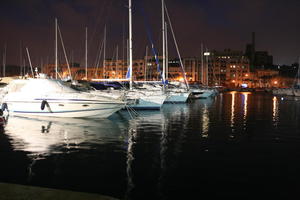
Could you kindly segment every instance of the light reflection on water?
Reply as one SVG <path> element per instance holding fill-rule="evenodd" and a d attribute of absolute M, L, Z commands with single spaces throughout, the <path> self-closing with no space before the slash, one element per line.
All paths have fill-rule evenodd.
<path fill-rule="evenodd" d="M 244 123 L 245 123 L 247 118 L 248 104 L 248 95 L 252 93 L 249 92 L 244 92 L 242 93 L 243 97 L 243 105 L 244 105 L 243 110 L 244 116 L 243 114 Z"/>
<path fill-rule="evenodd" d="M 235 120 L 234 122 L 235 116 L 235 98 L 236 92 L 234 91 L 232 92 L 231 93 L 232 97 L 231 102 L 231 127 L 234 127 L 234 124 Z"/>
<path fill-rule="evenodd" d="M 206 138 L 208 137 L 209 125 L 209 116 L 208 105 L 206 104 L 205 103 L 203 109 L 202 113 L 203 111 L 202 120 L 202 137 Z"/>
<path fill-rule="evenodd" d="M 45 117 L 38 118 L 16 117 L 8 117 L 6 127 L 5 125 L 5 130 L 12 142 L 11 144 L 15 151 L 24 151 L 30 154 L 34 154 L 47 155 L 55 153 L 64 153 L 67 151 L 72 151 L 90 147 L 84 144 L 89 144 L 113 141 L 117 139 L 123 139 L 118 124 L 114 123 L 110 120 L 106 119 L 97 120 L 89 119 L 79 119 L 57 118 L 43 118 Z"/>
<path fill-rule="evenodd" d="M 247 188 L 256 184 L 255 190 L 260 191 L 258 187 L 265 187 L 275 189 L 282 185 L 271 178 L 274 174 L 283 182 L 287 182 L 286 178 L 292 174 L 278 175 L 277 171 L 282 169 L 282 163 L 289 162 L 294 162 L 294 168 L 288 168 L 294 176 L 300 178 L 296 170 L 300 165 L 293 159 L 300 155 L 299 117 L 300 111 L 299 101 L 282 101 L 276 97 L 266 94 L 232 92 L 222 94 L 214 98 L 196 100 L 186 104 L 170 104 L 164 105 L 161 111 L 149 111 L 139 112 L 138 116 L 132 119 L 128 113 L 124 112 L 118 113 L 110 118 L 102 120 L 78 119 L 36 119 L 16 117 L 8 118 L 4 133 L 13 151 L 8 155 L 13 157 L 19 152 L 30 158 L 28 162 L 16 160 L 0 165 L 1 172 L 5 167 L 7 175 L 0 174 L 0 178 L 9 181 L 9 177 L 13 177 L 14 170 L 7 171 L 8 166 L 18 166 L 26 169 L 26 181 L 20 175 L 19 182 L 28 184 L 104 194 L 124 199 L 171 199 L 194 192 L 220 196 L 234 194 L 233 188 L 237 188 L 242 195 L 247 194 Z M 262 178 L 258 183 L 256 177 Z"/>
<path fill-rule="evenodd" d="M 275 95 L 273 98 L 273 110 L 272 117 L 273 117 L 272 119 L 274 123 L 275 126 L 277 126 L 278 118 L 278 99 Z"/>

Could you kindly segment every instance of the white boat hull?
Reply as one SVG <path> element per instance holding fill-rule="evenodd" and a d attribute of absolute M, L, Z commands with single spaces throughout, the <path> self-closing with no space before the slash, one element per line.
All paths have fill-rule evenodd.
<path fill-rule="evenodd" d="M 2 110 L 7 110 L 9 115 L 26 116 L 66 117 L 85 118 L 104 118 L 108 117 L 125 106 L 125 102 L 102 94 L 95 95 L 85 92 L 81 92 L 74 90 L 60 81 L 51 79 L 21 79 L 11 82 L 5 89 L 3 98 L 1 103 L 2 105 Z"/>
<path fill-rule="evenodd" d="M 7 108 L 9 115 L 22 116 L 44 116 L 51 117 L 49 116 L 58 117 L 64 117 L 87 118 L 106 118 L 121 109 L 125 105 L 122 103 L 118 104 L 114 103 L 106 103 L 94 101 L 70 101 L 66 100 L 58 101 L 46 100 L 48 104 L 44 106 L 44 109 L 42 109 L 42 100 L 28 101 L 6 101 Z"/>
<path fill-rule="evenodd" d="M 190 94 L 189 92 L 170 92 L 167 98 L 164 103 L 186 103 L 188 98 Z"/>
<path fill-rule="evenodd" d="M 215 93 L 215 91 L 213 90 L 197 89 L 196 90 L 192 90 L 192 98 L 207 98 L 214 95 Z"/>
<path fill-rule="evenodd" d="M 160 110 L 166 98 L 166 94 L 165 96 L 162 92 L 152 92 L 132 91 L 127 94 L 127 98 L 130 103 L 127 106 L 136 110 Z"/>

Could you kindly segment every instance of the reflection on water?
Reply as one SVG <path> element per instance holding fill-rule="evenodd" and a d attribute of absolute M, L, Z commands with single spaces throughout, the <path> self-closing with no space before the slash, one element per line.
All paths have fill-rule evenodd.
<path fill-rule="evenodd" d="M 243 96 L 243 100 L 242 98 L 243 102 L 243 115 L 244 129 L 246 128 L 247 117 L 248 111 L 248 95 L 252 93 L 248 92 L 243 92 L 242 94 Z"/>
<path fill-rule="evenodd" d="M 247 116 L 248 102 L 248 95 L 252 93 L 249 92 L 244 92 L 242 93 L 243 97 L 243 105 L 244 105 L 243 109 L 244 113 L 243 111 L 244 114 L 243 116 L 244 122 L 246 120 Z"/>
<path fill-rule="evenodd" d="M 299 119 L 300 109 L 299 102 L 291 101 L 283 101 L 267 94 L 228 92 L 214 98 L 195 100 L 188 104 L 164 105 L 161 111 L 149 111 L 139 112 L 137 116 L 133 118 L 127 112 L 123 111 L 114 115 L 109 119 L 98 120 L 82 119 L 55 119 L 10 117 L 7 122 L 0 143 L 0 181 L 8 181 L 12 180 L 21 183 L 80 191 L 104 194 L 123 199 L 188 199 L 193 193 L 214 196 L 247 195 L 254 196 L 264 189 L 269 192 L 281 188 L 283 192 L 287 192 L 281 183 L 288 184 L 287 177 L 293 177 L 299 181 L 300 175 L 297 171 L 300 166 L 297 161 L 299 156 Z M 282 163 L 294 163 L 287 170 Z M 2 150 L 12 148 L 9 154 Z M 14 176 L 15 171 L 22 171 L 18 175 Z M 253 188 L 250 193 L 248 188 Z M 4 144 L 5 139 L 8 144 Z"/>
<path fill-rule="evenodd" d="M 208 137 L 209 125 L 209 116 L 208 107 L 206 103 L 203 108 L 202 123 L 202 137 L 206 138 Z"/>
<path fill-rule="evenodd" d="M 273 99 L 273 110 L 272 117 L 273 117 L 272 119 L 275 127 L 277 126 L 278 118 L 278 100 L 276 96 L 274 96 Z"/>
<path fill-rule="evenodd" d="M 16 117 L 8 117 L 5 131 L 11 140 L 12 147 L 18 151 L 24 151 L 34 155 L 38 154 L 41 155 L 46 155 L 56 153 L 64 153 L 67 151 L 72 151 L 80 149 L 89 148 L 86 144 L 106 142 L 112 141 L 120 138 L 120 130 L 117 124 L 107 119 L 96 120 L 65 118 L 38 118 Z"/>
<path fill-rule="evenodd" d="M 234 126 L 235 120 L 234 122 L 235 118 L 235 98 L 236 92 L 234 91 L 232 92 L 231 93 L 231 97 L 232 95 L 231 100 L 231 127 L 233 128 Z M 234 129 L 232 129 L 233 130 L 234 132 Z"/>

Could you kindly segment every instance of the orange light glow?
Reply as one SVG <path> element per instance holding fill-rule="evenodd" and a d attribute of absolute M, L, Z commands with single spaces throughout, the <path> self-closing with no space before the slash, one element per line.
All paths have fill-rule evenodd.
<path fill-rule="evenodd" d="M 274 81 L 274 84 L 278 84 L 278 81 Z"/>
<path fill-rule="evenodd" d="M 182 78 L 181 76 L 178 80 L 181 82 L 185 81 L 184 80 L 183 76 Z"/>

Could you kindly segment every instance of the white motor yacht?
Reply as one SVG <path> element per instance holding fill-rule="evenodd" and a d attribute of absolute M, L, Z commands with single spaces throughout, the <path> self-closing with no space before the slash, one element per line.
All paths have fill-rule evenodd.
<path fill-rule="evenodd" d="M 125 106 L 125 102 L 117 99 L 112 98 L 107 96 L 95 95 L 85 92 L 81 92 L 73 89 L 66 85 L 61 81 L 52 79 L 42 78 L 35 79 L 22 79 L 14 80 L 4 88 L 5 89 L 2 101 L 2 110 L 7 110 L 10 115 L 17 115 L 26 116 L 30 115 L 41 116 L 65 117 L 92 118 L 104 118 L 108 117 Z"/>

